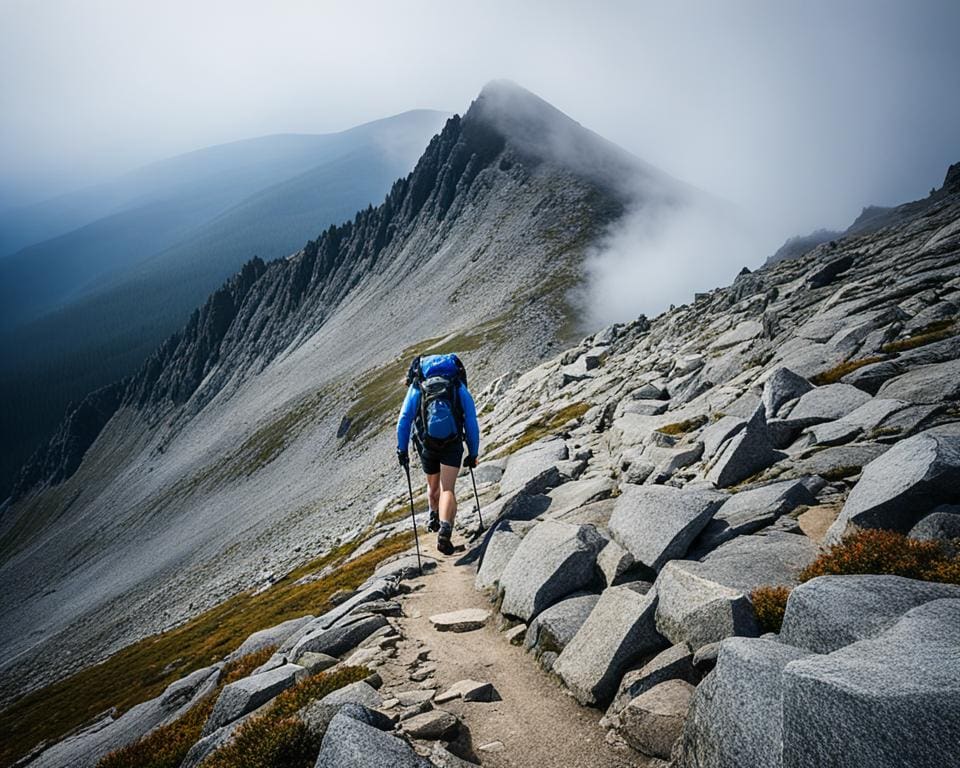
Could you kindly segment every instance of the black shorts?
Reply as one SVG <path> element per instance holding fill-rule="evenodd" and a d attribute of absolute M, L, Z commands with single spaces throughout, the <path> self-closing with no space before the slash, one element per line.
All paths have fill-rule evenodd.
<path fill-rule="evenodd" d="M 430 475 L 440 473 L 440 464 L 460 468 L 464 449 L 462 442 L 456 442 L 437 450 L 431 450 L 423 446 L 417 446 L 424 473 Z"/>

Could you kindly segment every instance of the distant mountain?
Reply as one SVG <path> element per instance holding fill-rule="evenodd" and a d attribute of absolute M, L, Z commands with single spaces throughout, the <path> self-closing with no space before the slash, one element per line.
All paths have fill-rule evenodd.
<path fill-rule="evenodd" d="M 423 146 L 446 119 L 443 113 L 421 110 L 366 124 L 342 133 L 313 136 L 272 136 L 202 150 L 156 164 L 90 192 L 86 208 L 76 196 L 37 207 L 32 226 L 43 219 L 48 230 L 69 218 L 109 210 L 109 215 L 0 260 L 0 431 L 7 439 L 0 465 L 0 496 L 4 495 L 17 468 L 60 420 L 69 402 L 134 371 L 159 342 L 187 320 L 190 310 L 255 254 L 265 260 L 287 256 L 323 228 L 350 217 L 356 210 L 381 200 L 395 178 L 411 169 Z"/>
<path fill-rule="evenodd" d="M 304 173 L 351 157 L 362 163 L 356 170 L 358 192 L 367 194 L 376 181 L 376 196 L 343 201 L 344 217 L 356 207 L 382 196 L 391 180 L 411 167 L 424 143 L 440 126 L 445 114 L 419 109 L 341 132 L 321 135 L 273 135 L 202 149 L 147 166 L 105 184 L 0 216 L 0 328 L 7 328 L 36 317 L 83 294 L 119 269 L 129 268 L 174 245 L 183 245 L 198 234 L 194 231 L 260 192 Z M 391 170 L 386 182 L 363 164 L 372 155 Z"/>
<path fill-rule="evenodd" d="M 783 260 L 797 258 L 819 246 L 846 236 L 870 234 L 913 218 L 950 196 L 960 191 L 960 162 L 949 166 L 943 185 L 939 188 L 933 190 L 926 198 L 891 207 L 868 205 L 847 229 L 840 231 L 821 229 L 804 236 L 795 236 L 788 239 L 775 253 L 768 257 L 765 263 L 769 266 Z"/>
<path fill-rule="evenodd" d="M 461 352 L 474 387 L 551 355 L 584 332 L 571 294 L 584 280 L 587 256 L 625 211 L 642 211 L 646 199 L 682 202 L 688 188 L 596 135 L 536 96 L 511 83 L 487 85 L 463 117 L 453 116 L 429 143 L 412 172 L 396 181 L 379 207 L 364 207 L 343 225 L 318 228 L 293 256 L 268 262 L 253 258 L 194 311 L 182 328 L 159 345 L 132 377 L 90 395 L 71 410 L 49 443 L 22 469 L 14 500 L 0 515 L 0 611 L 10 623 L 0 630 L 0 665 L 4 665 L 5 693 L 49 678 L 189 614 L 248 584 L 257 571 L 330 546 L 335 539 L 368 524 L 372 503 L 398 479 L 389 435 L 403 392 L 402 375 L 414 351 L 445 349 Z M 68 662 L 38 672 L 37 654 L 54 640 Z M 16 657 L 16 667 L 32 671 L 27 681 L 7 665 Z M 13 632 L 16 625 L 31 626 L 31 633 Z"/>

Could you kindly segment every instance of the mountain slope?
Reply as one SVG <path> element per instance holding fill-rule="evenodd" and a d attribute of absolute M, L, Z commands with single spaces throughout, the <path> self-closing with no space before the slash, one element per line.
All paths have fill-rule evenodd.
<path fill-rule="evenodd" d="M 499 372 L 533 362 L 576 333 L 576 319 L 567 301 L 567 289 L 579 282 L 584 251 L 638 194 L 683 198 L 685 188 L 594 135 L 528 92 L 508 83 L 488 85 L 462 119 L 455 116 L 431 142 L 412 174 L 396 183 L 382 206 L 363 210 L 343 226 L 331 227 L 288 260 L 251 262 L 221 289 L 123 385 L 118 406 L 101 430 L 64 431 L 25 471 L 19 499 L 0 519 L 0 609 L 15 623 L 31 627 L 31 633 L 3 631 L 0 638 L 10 691 L 68 671 L 64 666 L 22 680 L 9 665 L 40 657 L 51 642 L 70 644 L 73 665 L 115 649 L 252 583 L 259 569 L 278 569 L 297 558 L 296 550 L 322 551 L 366 519 L 366 503 L 395 478 L 389 432 L 402 391 L 400 380 L 412 351 L 443 348 L 460 350 L 477 385 Z M 524 130 L 575 140 L 596 162 L 578 167 L 558 145 L 529 143 Z M 92 440 L 74 474 L 56 486 L 45 484 L 62 456 Z M 516 125 L 503 117 L 523 108 L 525 119 Z"/>
<path fill-rule="evenodd" d="M 0 261 L 0 314 L 6 313 L 7 332 L 0 336 L 0 431 L 9 436 L 11 447 L 0 462 L 0 495 L 4 495 L 17 468 L 55 427 L 69 403 L 120 377 L 132 374 L 154 347 L 186 320 L 191 310 L 254 254 L 268 260 L 291 254 L 320 228 L 348 217 L 359 208 L 381 199 L 394 179 L 411 168 L 425 142 L 442 125 L 442 113 L 417 110 L 331 135 L 271 137 L 203 151 L 162 163 L 160 168 L 135 174 L 138 182 L 126 181 L 124 210 Z M 55 304 L 59 308 L 29 322 L 24 320 Z"/>

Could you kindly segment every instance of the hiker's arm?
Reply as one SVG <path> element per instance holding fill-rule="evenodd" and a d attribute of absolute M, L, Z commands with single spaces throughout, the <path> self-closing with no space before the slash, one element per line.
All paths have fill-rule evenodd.
<path fill-rule="evenodd" d="M 464 417 L 464 428 L 466 435 L 468 454 L 472 456 L 478 456 L 479 452 L 479 442 L 480 436 L 476 410 L 474 400 L 465 385 L 461 385 L 459 394 Z"/>
<path fill-rule="evenodd" d="M 419 406 L 420 393 L 418 386 L 412 385 L 408 388 L 400 413 L 397 424 L 397 442 L 399 451 L 406 451 L 409 443 L 412 424 L 414 420 Z"/>

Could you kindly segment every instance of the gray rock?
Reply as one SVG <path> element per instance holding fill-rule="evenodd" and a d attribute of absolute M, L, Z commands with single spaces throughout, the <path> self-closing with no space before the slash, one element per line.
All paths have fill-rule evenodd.
<path fill-rule="evenodd" d="M 551 517 L 557 517 L 594 501 L 610 497 L 617 485 L 610 477 L 597 477 L 564 483 L 546 494 L 552 500 L 546 514 Z"/>
<path fill-rule="evenodd" d="M 653 399 L 647 400 L 640 400 L 630 399 L 622 402 L 619 415 L 626 413 L 634 413 L 644 415 L 657 416 L 666 412 L 668 404 L 666 401 Z"/>
<path fill-rule="evenodd" d="M 628 585 L 605 588 L 593 610 L 553 664 L 553 669 L 580 702 L 588 705 L 608 703 L 613 696 L 624 670 L 643 656 L 657 650 L 665 644 L 655 626 L 656 595 L 652 591 L 642 595 Z"/>
<path fill-rule="evenodd" d="M 924 432 L 898 443 L 866 466 L 860 479 L 849 495 L 839 516 L 827 533 L 827 543 L 833 543 L 839 540 L 849 525 L 870 528 L 883 528 L 907 532 L 927 513 L 940 504 L 956 501 L 960 480 L 960 436 L 938 435 Z"/>
<path fill-rule="evenodd" d="M 820 288 L 830 284 L 836 280 L 838 276 L 851 268 L 854 263 L 853 255 L 847 254 L 821 265 L 816 266 L 807 276 L 805 279 L 806 284 L 812 289 Z"/>
<path fill-rule="evenodd" d="M 93 768 L 103 756 L 110 752 L 133 743 L 155 728 L 172 722 L 184 714 L 202 698 L 214 691 L 220 678 L 220 668 L 215 666 L 200 669 L 169 685 L 160 696 L 133 707 L 117 719 L 106 723 L 99 721 L 93 726 L 66 738 L 45 750 L 30 762 L 30 766 L 40 766 L 44 768 Z"/>
<path fill-rule="evenodd" d="M 570 641 L 586 620 L 600 598 L 598 594 L 586 593 L 572 595 L 541 612 L 530 623 L 524 636 L 524 647 L 528 649 L 536 648 L 540 654 L 547 651 L 559 653 Z"/>
<path fill-rule="evenodd" d="M 714 642 L 703 646 L 694 653 L 692 661 L 693 666 L 699 674 L 705 675 L 712 671 L 716 664 L 721 642 Z"/>
<path fill-rule="evenodd" d="M 496 463 L 484 463 L 478 465 L 474 470 L 473 475 L 478 485 L 499 482 L 504 472 L 504 467 Z"/>
<path fill-rule="evenodd" d="M 324 696 L 319 702 L 325 706 L 338 707 L 347 704 L 358 704 L 370 708 L 375 708 L 381 706 L 383 699 L 380 693 L 368 683 L 364 681 L 358 681 L 342 687 Z"/>
<path fill-rule="evenodd" d="M 559 483 L 559 471 L 556 466 L 557 462 L 568 459 L 568 450 L 566 444 L 560 438 L 535 443 L 520 450 L 510 456 L 500 481 L 500 494 L 505 495 L 514 491 L 522 491 L 532 494 L 542 493 Z"/>
<path fill-rule="evenodd" d="M 726 497 L 710 491 L 691 491 L 665 486 L 626 486 L 622 494 L 617 500 L 609 524 L 610 534 L 641 563 L 658 571 L 669 560 L 681 557 L 685 554 L 689 545 L 723 503 Z"/>
<path fill-rule="evenodd" d="M 762 400 L 767 418 L 773 418 L 777 416 L 780 408 L 788 402 L 798 399 L 814 388 L 808 380 L 784 367 L 779 367 L 768 377 L 763 387 Z"/>
<path fill-rule="evenodd" d="M 421 575 L 420 568 L 425 573 L 436 568 L 437 563 L 434 558 L 422 556 L 418 559 L 415 553 L 394 558 L 378 567 L 369 580 L 373 582 L 386 579 L 413 579 Z M 383 599 L 383 598 L 372 598 L 360 602 L 366 602 Z M 351 607 L 351 612 L 356 606 L 356 602 Z"/>
<path fill-rule="evenodd" d="M 815 504 L 816 500 L 802 479 L 779 482 L 734 494 L 726 500 L 691 545 L 690 549 L 695 552 L 708 552 L 725 542 L 737 536 L 752 533 L 772 523 L 798 506 Z"/>
<path fill-rule="evenodd" d="M 497 583 L 504 568 L 518 547 L 525 531 L 515 522 L 508 520 L 502 520 L 493 526 L 486 540 L 477 574 L 475 581 L 475 588 L 481 590 L 494 587 Z"/>
<path fill-rule="evenodd" d="M 315 674 L 335 666 L 340 661 L 335 657 L 320 653 L 307 652 L 300 655 L 298 662 L 299 665 L 304 667 L 311 674 Z"/>
<path fill-rule="evenodd" d="M 713 457 L 723 444 L 746 426 L 746 420 L 735 416 L 725 415 L 716 421 L 705 427 L 700 436 L 703 446 L 703 459 L 708 460 Z"/>
<path fill-rule="evenodd" d="M 632 747 L 649 756 L 668 759 L 676 742 L 682 734 L 689 706 L 695 690 L 693 686 L 683 680 L 671 679 L 660 683 L 630 701 L 620 715 L 621 724 L 617 731 Z"/>
<path fill-rule="evenodd" d="M 291 651 L 289 657 L 296 663 L 300 655 L 307 652 L 322 653 L 332 656 L 338 656 L 356 647 L 374 632 L 383 627 L 388 626 L 387 619 L 381 615 L 370 615 L 372 616 L 359 618 L 352 623 L 323 630 L 319 630 L 306 635 L 300 639 Z"/>
<path fill-rule="evenodd" d="M 592 525 L 573 525 L 547 519 L 535 526 L 523 539 L 503 571 L 499 581 L 503 594 L 501 610 L 504 614 L 517 617 L 528 622 L 541 611 L 568 595 L 590 584 L 595 578 L 596 557 L 606 542 Z"/>
<path fill-rule="evenodd" d="M 941 542 L 948 554 L 955 556 L 959 550 L 957 540 L 960 540 L 960 505 L 942 505 L 920 520 L 910 531 L 908 535 L 912 539 L 924 541 L 932 540 Z"/>
<path fill-rule="evenodd" d="M 677 471 L 693 464 L 701 458 L 703 451 L 703 444 L 699 442 L 672 448 L 649 448 L 645 453 L 655 464 L 654 472 L 647 478 L 646 483 L 663 483 L 670 479 Z"/>
<path fill-rule="evenodd" d="M 442 703 L 459 698 L 465 701 L 489 702 L 499 700 L 499 695 L 492 683 L 478 681 L 470 679 L 465 679 L 453 684 L 450 688 L 435 697 L 435 703 Z"/>
<path fill-rule="evenodd" d="M 637 670 L 628 671 L 622 678 L 616 694 L 607 711 L 607 715 L 617 714 L 633 699 L 666 680 L 678 679 L 694 685 L 699 682 L 701 674 L 694 668 L 692 651 L 684 642 L 667 648 Z"/>
<path fill-rule="evenodd" d="M 814 388 L 802 396 L 794 407 L 790 409 L 786 416 L 780 415 L 782 421 L 794 427 L 803 427 L 818 423 L 839 419 L 854 411 L 871 399 L 870 395 L 854 386 L 847 384 L 837 383 Z"/>
<path fill-rule="evenodd" d="M 259 707 L 306 676 L 306 670 L 297 664 L 288 664 L 276 669 L 236 681 L 223 688 L 204 726 L 201 736 L 206 736 L 239 717 Z"/>
<path fill-rule="evenodd" d="M 393 720 L 388 715 L 360 704 L 352 702 L 329 704 L 314 700 L 297 712 L 297 716 L 306 726 L 312 736 L 319 740 L 323 739 L 330 723 L 337 714 L 341 713 L 356 720 L 381 730 L 393 730 Z"/>
<path fill-rule="evenodd" d="M 433 740 L 443 739 L 448 740 L 455 736 L 459 728 L 459 719 L 451 713 L 444 710 L 435 709 L 420 714 L 403 721 L 403 730 L 409 735 L 414 738 Z"/>
<path fill-rule="evenodd" d="M 674 643 L 687 642 L 695 650 L 706 644 L 734 635 L 756 636 L 759 632 L 748 595 L 757 587 L 769 585 L 793 585 L 800 570 L 819 554 L 816 545 L 804 536 L 787 533 L 772 532 L 764 535 L 744 535 L 725 543 L 704 558 L 702 562 L 684 560 L 670 561 L 658 576 L 656 587 L 659 598 L 656 618 L 659 631 Z"/>
<path fill-rule="evenodd" d="M 900 399 L 920 404 L 957 400 L 960 396 L 960 360 L 949 361 L 920 366 L 887 381 L 881 386 L 877 393 L 879 397 Z"/>
<path fill-rule="evenodd" d="M 687 768 L 772 768 L 781 766 L 781 754 L 784 729 L 781 703 L 783 695 L 782 674 L 788 664 L 808 656 L 807 652 L 773 640 L 737 637 L 724 640 L 720 646 L 716 667 L 697 688 L 692 699 L 678 752 L 679 764 Z M 833 726 L 827 733 L 839 733 Z M 811 762 L 810 766 L 828 764 Z"/>
<path fill-rule="evenodd" d="M 226 661 L 232 661 L 250 653 L 274 646 L 279 646 L 302 627 L 314 620 L 314 616 L 308 615 L 286 621 L 272 627 L 254 632 L 234 651 L 226 657 Z"/>
<path fill-rule="evenodd" d="M 630 393 L 630 397 L 636 400 L 661 400 L 666 399 L 666 394 L 664 390 L 650 383 L 645 383 Z"/>
<path fill-rule="evenodd" d="M 876 638 L 858 642 L 828 654 L 789 662 L 783 673 L 783 768 L 802 768 L 813 765 L 843 765 L 850 768 L 939 768 L 955 758 L 960 741 L 960 724 L 955 715 L 960 709 L 960 598 L 931 601 L 909 611 L 895 625 Z"/>
<path fill-rule="evenodd" d="M 430 761 L 416 754 L 406 741 L 360 721 L 344 713 L 338 713 L 330 722 L 323 739 L 315 768 L 405 768 L 434 768 Z"/>
<path fill-rule="evenodd" d="M 861 640 L 872 638 L 886 630 L 910 610 L 929 601 L 947 598 L 960 598 L 960 586 L 915 580 L 889 575 L 858 575 L 854 576 L 820 576 L 793 589 L 789 598 L 780 635 L 783 642 L 821 654 L 828 653 Z"/>
<path fill-rule="evenodd" d="M 611 539 L 600 552 L 597 559 L 597 566 L 604 578 L 605 586 L 612 586 L 622 582 L 627 574 L 634 566 L 636 562 L 632 554 L 615 540 Z"/>
<path fill-rule="evenodd" d="M 719 487 L 726 487 L 744 480 L 780 460 L 785 455 L 774 449 L 764 416 L 764 408 L 761 404 L 750 418 L 745 427 L 730 439 L 715 458 L 707 474 L 707 479 Z"/>
<path fill-rule="evenodd" d="M 237 719 L 202 738 L 193 744 L 180 764 L 178 768 L 196 768 L 213 752 L 231 742 L 236 731 L 241 725 L 257 713 L 252 712 Z"/>

